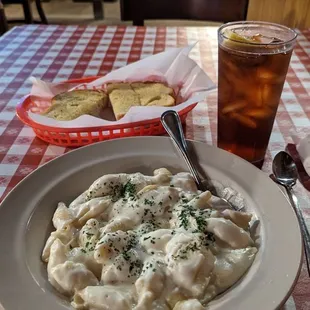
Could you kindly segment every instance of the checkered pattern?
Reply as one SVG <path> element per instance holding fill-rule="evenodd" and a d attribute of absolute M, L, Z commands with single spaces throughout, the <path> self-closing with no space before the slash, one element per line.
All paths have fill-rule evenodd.
<path fill-rule="evenodd" d="M 62 80 L 88 76 L 101 75 L 130 63 L 172 47 L 183 46 L 199 41 L 191 55 L 206 71 L 215 82 L 217 77 L 217 29 L 212 27 L 203 28 L 149 27 L 101 26 L 97 27 L 29 25 L 15 28 L 0 38 L 0 194 L 2 198 L 21 180 L 40 165 L 68 151 L 64 148 L 46 144 L 35 137 L 31 129 L 23 125 L 15 115 L 15 107 L 17 102 L 30 91 L 30 82 L 26 79 L 32 75 L 47 81 L 56 82 Z M 299 32 L 298 43 L 294 51 L 272 135 L 263 169 L 267 173 L 271 171 L 271 159 L 279 151 L 284 149 L 287 143 L 291 142 L 289 130 L 294 129 L 300 132 L 309 132 L 310 124 L 309 118 L 310 114 L 310 30 Z M 187 119 L 187 137 L 196 140 L 204 141 L 210 144 L 216 144 L 216 130 L 217 108 L 216 94 L 212 94 L 206 102 L 199 103 Z M 304 265 L 295 290 L 283 309 L 310 310 L 310 282 Z M 306 218 L 310 224 L 310 195 L 299 184 L 296 189 Z"/>

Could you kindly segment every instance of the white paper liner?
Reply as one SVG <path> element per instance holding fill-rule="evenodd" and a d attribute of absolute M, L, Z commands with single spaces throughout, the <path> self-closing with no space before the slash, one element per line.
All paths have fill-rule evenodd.
<path fill-rule="evenodd" d="M 46 83 L 31 76 L 33 84 L 31 92 L 31 98 L 34 103 L 34 105 L 28 113 L 29 117 L 35 122 L 43 125 L 61 128 L 72 128 L 91 127 L 123 124 L 159 118 L 164 111 L 169 110 L 173 110 L 180 112 L 186 108 L 206 99 L 208 93 L 216 88 L 215 85 L 208 76 L 199 66 L 196 62 L 189 57 L 189 53 L 194 46 L 193 44 L 184 48 L 175 48 L 146 58 L 117 70 L 111 72 L 107 75 L 87 84 L 72 85 Z M 160 81 L 165 82 L 171 87 L 178 91 L 177 98 L 177 105 L 173 107 L 141 106 L 132 107 L 124 117 L 118 121 L 111 121 L 87 115 L 83 115 L 71 121 L 59 121 L 38 114 L 51 105 L 51 98 L 57 94 L 72 89 L 95 89 L 100 90 L 105 89 L 107 82 L 132 82 L 134 81 Z"/>
<path fill-rule="evenodd" d="M 304 130 L 297 131 L 293 130 L 290 131 L 291 137 L 295 145 L 298 152 L 304 168 L 308 175 L 310 175 L 310 128 L 308 128 L 306 133 Z"/>

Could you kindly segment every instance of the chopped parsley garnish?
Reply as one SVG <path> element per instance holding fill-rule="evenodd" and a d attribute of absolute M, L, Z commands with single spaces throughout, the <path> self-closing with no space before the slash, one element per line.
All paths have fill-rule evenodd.
<path fill-rule="evenodd" d="M 130 197 L 133 197 L 135 195 L 136 191 L 136 185 L 132 183 L 131 183 L 130 179 L 126 184 L 122 186 L 120 193 L 120 194 L 121 197 L 125 197 L 126 195 Z"/>
<path fill-rule="evenodd" d="M 147 270 L 151 270 L 152 272 L 156 272 L 157 269 L 156 268 L 157 266 L 156 265 L 154 266 L 155 265 L 151 262 L 146 262 L 143 267 L 142 274 L 145 274 Z"/>
<path fill-rule="evenodd" d="M 197 225 L 198 230 L 202 232 L 205 231 L 205 230 L 207 223 L 205 219 L 205 218 L 200 215 L 196 217 L 195 218 Z"/>
<path fill-rule="evenodd" d="M 123 252 L 122 255 L 126 261 L 129 261 L 130 257 L 127 251 L 125 252 Z"/>
<path fill-rule="evenodd" d="M 179 226 L 184 228 L 184 229 L 188 230 L 189 226 L 189 219 L 192 218 L 196 221 L 197 227 L 197 231 L 202 232 L 204 232 L 206 228 L 207 223 L 206 220 L 206 215 L 209 216 L 209 213 L 204 212 L 204 210 L 197 209 L 189 205 L 185 204 L 184 204 L 178 216 L 178 219 L 180 222 Z"/>
<path fill-rule="evenodd" d="M 177 255 L 171 256 L 175 259 L 186 259 L 188 258 L 188 254 L 191 252 L 199 251 L 200 250 L 199 243 L 198 245 L 195 241 L 194 243 L 190 243 L 180 250 Z"/>
<path fill-rule="evenodd" d="M 136 185 L 134 184 L 129 180 L 126 184 L 119 184 L 113 185 L 113 181 L 112 183 L 111 181 L 109 186 L 111 190 L 112 202 L 114 202 L 121 198 L 123 198 L 123 202 L 127 202 L 127 200 L 128 198 L 132 200 L 136 199 L 135 198 L 136 190 Z"/>
<path fill-rule="evenodd" d="M 213 233 L 209 232 L 208 232 L 204 234 L 204 245 L 207 246 L 208 246 L 214 243 L 215 241 L 215 237 Z"/>
<path fill-rule="evenodd" d="M 183 208 L 180 213 L 178 217 L 178 218 L 180 221 L 180 226 L 184 228 L 184 229 L 188 229 L 189 221 L 188 219 L 191 214 L 192 216 L 191 211 L 192 211 L 191 209 Z"/>
<path fill-rule="evenodd" d="M 147 199 L 145 199 L 144 202 L 145 205 L 149 205 L 152 206 L 156 203 L 154 201 Z"/>

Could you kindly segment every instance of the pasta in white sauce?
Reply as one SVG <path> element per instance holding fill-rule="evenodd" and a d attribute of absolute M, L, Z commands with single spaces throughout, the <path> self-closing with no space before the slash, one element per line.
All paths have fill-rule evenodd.
<path fill-rule="evenodd" d="M 72 306 L 77 309 L 104 310 L 171 310 L 203 310 L 211 299 L 231 286 L 244 274 L 251 265 L 257 251 L 248 231 L 251 214 L 229 210 L 216 210 L 210 203 L 211 193 L 198 191 L 193 178 L 187 173 L 179 173 L 173 176 L 165 167 L 154 171 L 154 176 L 146 176 L 139 173 L 105 175 L 94 182 L 89 189 L 78 197 L 68 207 L 60 201 L 53 217 L 53 224 L 56 230 L 50 234 L 42 253 L 42 260 L 47 263 L 48 278 L 51 284 L 60 292 L 72 298 Z"/>

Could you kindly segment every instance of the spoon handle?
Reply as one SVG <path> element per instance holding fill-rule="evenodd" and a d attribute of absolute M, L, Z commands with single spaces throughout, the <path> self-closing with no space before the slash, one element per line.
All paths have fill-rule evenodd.
<path fill-rule="evenodd" d="M 192 162 L 188 147 L 183 131 L 181 121 L 177 112 L 172 110 L 168 110 L 162 114 L 161 118 L 161 122 L 163 126 L 167 132 L 174 142 L 184 159 L 199 189 L 204 190 L 204 186 L 202 181 L 199 175 L 197 170 Z"/>
<path fill-rule="evenodd" d="M 310 236 L 309 231 L 306 224 L 296 196 L 293 192 L 292 189 L 286 186 L 285 188 L 290 201 L 296 213 L 302 234 L 304 246 L 305 255 L 309 278 L 310 276 Z"/>

